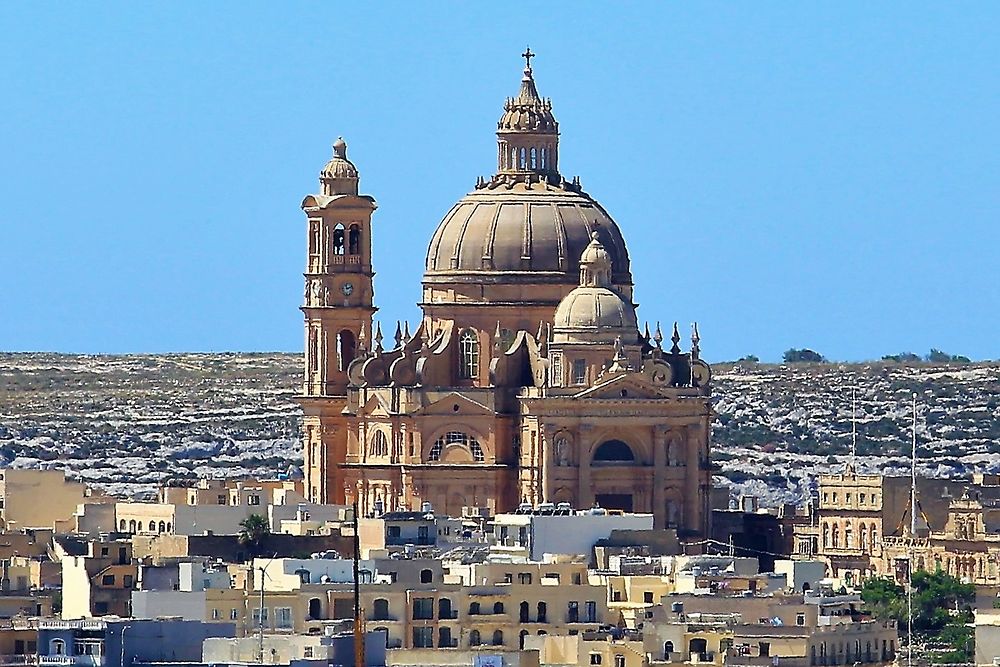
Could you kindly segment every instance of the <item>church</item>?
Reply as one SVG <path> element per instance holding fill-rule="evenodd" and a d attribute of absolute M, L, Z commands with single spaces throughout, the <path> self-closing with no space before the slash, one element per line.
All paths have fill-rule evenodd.
<path fill-rule="evenodd" d="M 653 513 L 655 526 L 676 528 L 681 536 L 708 535 L 710 485 L 711 369 L 700 357 L 697 325 L 684 352 L 676 323 L 665 337 L 659 325 L 639 327 L 628 250 L 620 227 L 576 177 L 567 181 L 560 171 L 558 126 L 551 101 L 537 93 L 528 49 L 519 92 L 505 101 L 497 128 L 497 173 L 477 179 L 474 189 L 450 208 L 429 238 L 422 284 L 421 322 L 385 331 L 375 322 L 374 255 L 380 225 L 372 223 L 377 201 L 359 190 L 359 174 L 341 138 L 333 145 L 333 157 L 320 172 L 319 193 L 306 196 L 301 205 L 307 224 L 304 316 L 305 374 L 302 390 L 304 463 L 308 496 L 313 502 L 350 503 L 357 500 L 363 513 L 419 509 L 429 502 L 436 511 L 458 516 L 477 507 L 493 513 L 513 511 L 523 504 Z"/>

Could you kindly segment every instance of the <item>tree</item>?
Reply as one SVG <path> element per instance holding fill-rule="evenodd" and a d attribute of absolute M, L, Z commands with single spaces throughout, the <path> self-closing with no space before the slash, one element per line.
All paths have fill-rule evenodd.
<path fill-rule="evenodd" d="M 971 631 L 967 626 L 972 622 L 971 606 L 975 598 L 974 585 L 961 583 L 957 578 L 940 571 L 931 573 L 921 570 L 913 573 L 913 636 L 924 641 L 944 644 L 952 649 L 937 658 L 943 662 L 966 662 L 970 661 Z M 862 598 L 876 617 L 887 620 L 895 620 L 898 627 L 908 635 L 906 590 L 887 578 L 874 578 L 866 581 L 861 591 Z"/>
<path fill-rule="evenodd" d="M 807 348 L 798 349 L 792 348 L 783 353 L 783 361 L 786 363 L 798 363 L 802 362 L 821 363 L 827 360 L 819 353 Z"/>
<path fill-rule="evenodd" d="M 748 354 L 738 359 L 738 363 L 759 363 L 759 357 L 752 354 Z"/>
<path fill-rule="evenodd" d="M 260 550 L 270 533 L 270 527 L 267 518 L 261 515 L 253 513 L 240 522 L 240 526 L 241 530 L 238 537 L 239 543 L 248 549 L 251 555 L 260 555 Z"/>
<path fill-rule="evenodd" d="M 927 361 L 935 363 L 946 363 L 950 362 L 961 363 L 970 363 L 970 358 L 960 355 L 952 355 L 937 349 L 932 348 L 926 357 Z"/>
<path fill-rule="evenodd" d="M 884 355 L 882 358 L 883 361 L 891 361 L 899 363 L 918 363 L 922 361 L 920 356 L 911 352 L 903 352 L 893 355 Z"/>

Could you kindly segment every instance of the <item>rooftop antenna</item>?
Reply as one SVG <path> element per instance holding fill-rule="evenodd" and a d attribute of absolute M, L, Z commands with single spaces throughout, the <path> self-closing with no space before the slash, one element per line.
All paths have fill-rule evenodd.
<path fill-rule="evenodd" d="M 270 579 L 269 575 L 267 575 L 266 570 L 277 557 L 277 551 L 267 563 L 259 568 L 261 576 L 260 579 L 259 633 L 258 640 L 258 660 L 260 664 L 264 664 L 264 654 L 265 600 L 265 591 L 264 578 Z"/>

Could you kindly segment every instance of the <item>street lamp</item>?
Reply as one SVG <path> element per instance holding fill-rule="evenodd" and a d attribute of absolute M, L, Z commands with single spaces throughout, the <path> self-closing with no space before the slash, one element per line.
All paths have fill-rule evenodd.
<path fill-rule="evenodd" d="M 120 667 L 125 667 L 125 631 L 131 627 L 131 624 L 124 624 L 121 631 L 120 642 Z M 130 665 L 133 663 L 130 661 Z"/>

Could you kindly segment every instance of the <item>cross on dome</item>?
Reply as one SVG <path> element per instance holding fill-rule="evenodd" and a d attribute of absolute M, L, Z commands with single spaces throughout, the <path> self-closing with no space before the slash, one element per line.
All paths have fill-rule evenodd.
<path fill-rule="evenodd" d="M 529 47 L 531 46 L 527 47 L 525 52 L 520 55 L 525 58 L 526 62 L 526 69 L 530 70 L 531 66 L 530 60 L 533 56 L 534 58 L 536 54 L 531 51 Z"/>

